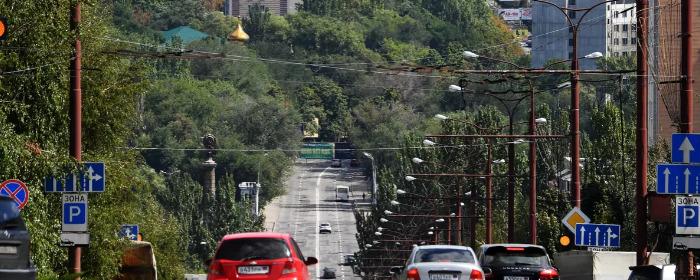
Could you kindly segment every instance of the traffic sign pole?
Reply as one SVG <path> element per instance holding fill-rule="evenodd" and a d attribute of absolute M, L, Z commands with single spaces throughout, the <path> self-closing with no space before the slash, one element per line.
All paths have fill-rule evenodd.
<path fill-rule="evenodd" d="M 71 60 L 71 69 L 70 82 L 71 86 L 70 103 L 70 152 L 72 157 L 79 162 L 81 161 L 81 149 L 82 145 L 81 141 L 82 121 L 81 71 L 81 52 L 80 29 L 81 13 L 80 0 L 72 2 L 71 17 L 70 28 L 75 36 L 74 49 L 74 59 Z M 73 246 L 68 248 L 69 260 L 69 271 L 78 274 L 81 272 L 81 247 L 77 246 Z M 77 275 L 75 279 L 81 279 Z"/>

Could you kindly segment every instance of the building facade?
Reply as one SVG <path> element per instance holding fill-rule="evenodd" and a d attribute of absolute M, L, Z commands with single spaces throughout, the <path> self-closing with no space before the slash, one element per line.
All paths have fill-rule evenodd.
<path fill-rule="evenodd" d="M 295 13 L 297 4 L 299 4 L 304 0 L 226 0 L 224 4 L 224 14 L 226 15 L 240 17 L 248 17 L 249 13 L 249 7 L 255 4 L 259 4 L 268 8 L 271 14 L 282 16 L 289 14 Z"/>
<path fill-rule="evenodd" d="M 633 55 L 636 48 L 636 17 L 634 13 L 633 4 L 625 4 L 623 0 L 618 3 L 608 3 L 597 6 L 588 12 L 568 10 L 567 14 L 574 26 L 579 23 L 577 34 L 577 56 L 581 57 L 594 52 L 601 52 L 604 56 L 625 55 Z M 567 60 L 573 58 L 573 31 L 564 13 L 555 7 L 538 2 L 532 2 L 532 67 L 542 67 L 554 60 Z M 577 9 L 586 9 L 601 3 L 601 0 L 555 0 L 550 2 L 562 8 Z M 583 59 L 579 61 L 581 69 L 596 69 L 596 61 Z"/>

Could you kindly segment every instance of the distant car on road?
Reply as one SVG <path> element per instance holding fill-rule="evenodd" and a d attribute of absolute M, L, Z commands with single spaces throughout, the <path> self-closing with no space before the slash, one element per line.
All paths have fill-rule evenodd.
<path fill-rule="evenodd" d="M 5 196 L 0 196 L 0 279 L 7 280 L 21 280 L 36 279 L 37 270 L 30 258 L 30 237 L 24 221 L 13 199 Z"/>
<path fill-rule="evenodd" d="M 328 223 L 321 223 L 319 227 L 319 233 L 332 233 L 332 229 L 330 224 Z"/>
<path fill-rule="evenodd" d="M 394 275 L 398 275 L 397 279 L 404 280 L 417 280 L 421 279 L 430 280 L 451 280 L 455 279 L 484 280 L 484 274 L 477 261 L 475 254 L 471 248 L 463 246 L 447 245 L 429 245 L 414 247 L 405 267 L 392 267 L 391 271 Z"/>
<path fill-rule="evenodd" d="M 333 159 L 331 163 L 331 167 L 342 167 L 342 161 L 339 159 Z"/>
<path fill-rule="evenodd" d="M 355 256 L 353 255 L 344 255 L 344 261 L 343 265 L 347 266 L 351 266 L 355 264 L 356 263 Z"/>
<path fill-rule="evenodd" d="M 548 280 L 559 280 L 559 274 L 557 269 L 552 266 L 550 259 L 544 247 L 530 244 L 487 244 L 480 247 L 477 255 L 480 263 L 488 279 L 521 280 L 533 279 Z"/>
<path fill-rule="evenodd" d="M 288 234 L 264 232 L 244 233 L 225 235 L 217 247 L 214 258 L 207 261 L 208 271 L 208 280 L 259 279 L 295 279 L 310 280 L 307 266 L 319 263 L 315 257 L 309 257 L 305 259 L 296 241 Z"/>

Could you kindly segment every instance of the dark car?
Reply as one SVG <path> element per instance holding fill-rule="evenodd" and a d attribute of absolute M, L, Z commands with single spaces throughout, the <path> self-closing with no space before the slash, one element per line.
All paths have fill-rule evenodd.
<path fill-rule="evenodd" d="M 336 278 L 336 269 L 334 268 L 324 267 L 323 270 L 321 278 L 324 279 L 332 279 Z"/>
<path fill-rule="evenodd" d="M 30 237 L 25 224 L 13 199 L 4 196 L 0 196 L 0 279 L 7 280 L 19 280 L 36 279 L 37 271 L 30 258 Z"/>
<path fill-rule="evenodd" d="M 511 280 L 528 280 L 532 279 L 549 280 L 559 280 L 559 274 L 557 269 L 552 266 L 550 259 L 544 247 L 536 245 L 526 244 L 489 244 L 480 246 L 478 253 L 478 260 L 486 275 L 486 279 Z"/>

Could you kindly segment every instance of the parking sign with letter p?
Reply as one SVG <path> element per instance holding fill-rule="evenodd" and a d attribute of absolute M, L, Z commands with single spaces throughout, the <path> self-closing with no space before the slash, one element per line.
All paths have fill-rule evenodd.
<path fill-rule="evenodd" d="M 676 197 L 676 234 L 700 234 L 700 200 L 696 197 Z"/>

